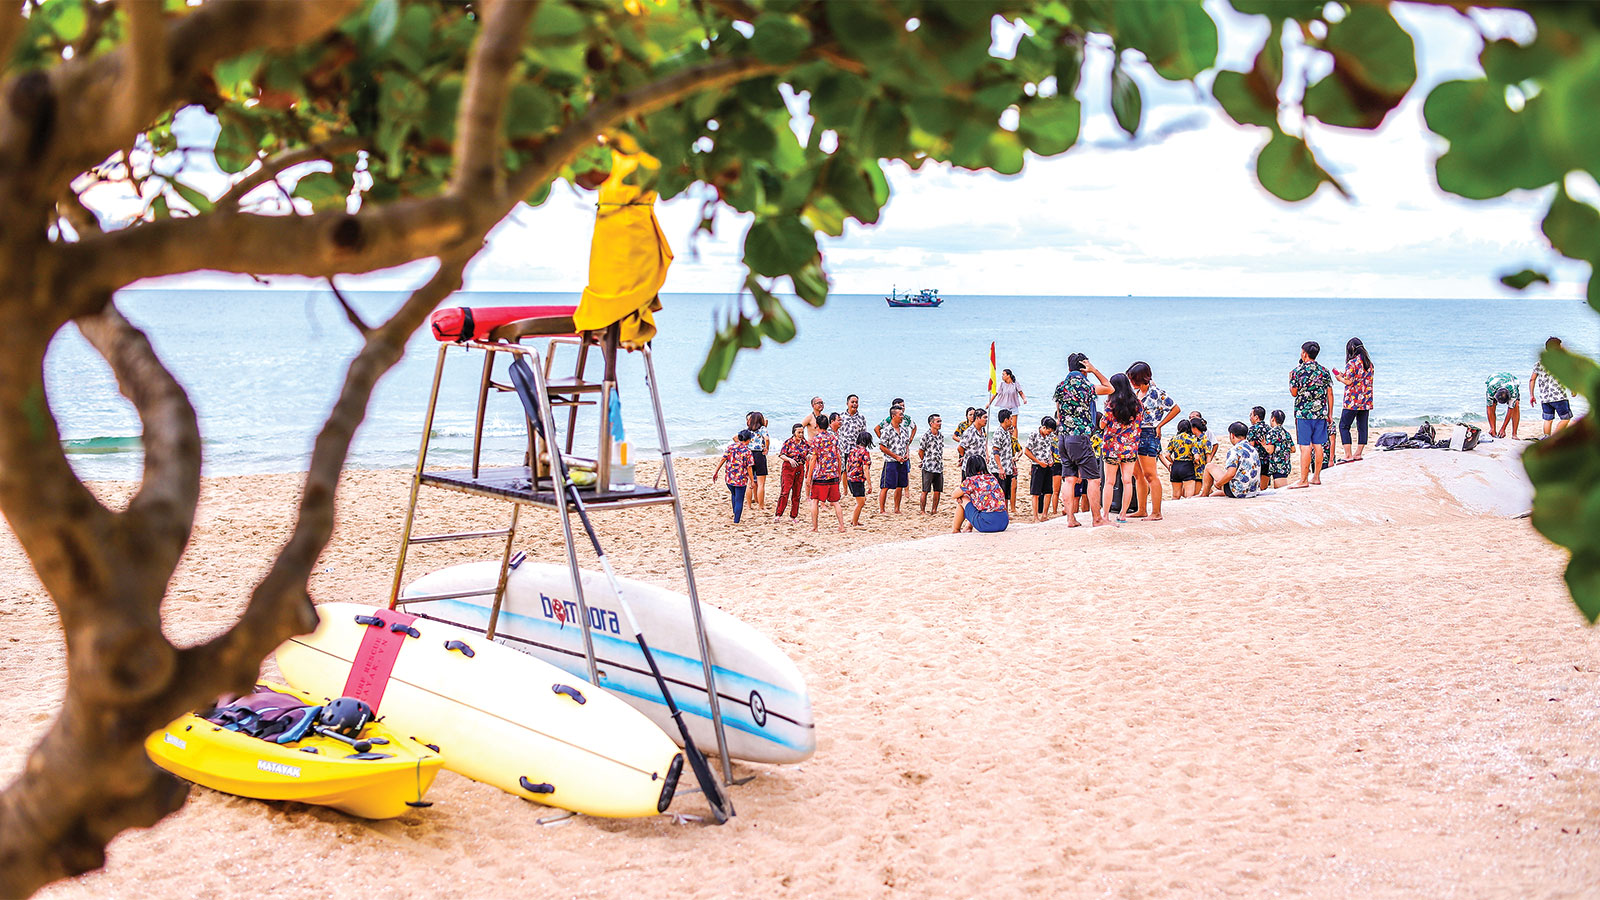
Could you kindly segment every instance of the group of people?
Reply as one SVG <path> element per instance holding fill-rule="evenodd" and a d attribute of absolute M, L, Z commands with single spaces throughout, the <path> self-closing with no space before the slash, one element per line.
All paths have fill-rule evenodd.
<path fill-rule="evenodd" d="M 1543 436 L 1548 437 L 1569 425 L 1572 418 L 1570 391 L 1548 372 L 1542 361 L 1535 365 L 1527 381 L 1529 406 L 1540 408 L 1543 425 Z M 1520 424 L 1520 392 L 1519 379 L 1509 371 L 1492 374 L 1486 381 L 1486 413 L 1492 437 L 1501 438 L 1516 435 Z M 1545 344 L 1547 350 L 1558 351 L 1564 349 L 1558 337 L 1550 337 Z M 1498 414 L 1499 406 L 1507 407 L 1503 419 Z"/>
<path fill-rule="evenodd" d="M 1301 489 L 1319 485 L 1326 466 L 1362 461 L 1369 436 L 1375 364 L 1360 338 L 1350 338 L 1342 367 L 1330 368 L 1319 362 L 1320 344 L 1306 341 L 1287 382 L 1294 426 L 1285 410 L 1255 406 L 1214 441 L 1204 415 L 1189 413 L 1156 384 L 1151 366 L 1141 360 L 1108 377 L 1081 352 L 1068 355 L 1066 375 L 1052 393 L 1056 413 L 1023 430 L 1019 414 L 1027 399 L 1008 368 L 984 408 L 969 408 L 949 437 L 958 449 L 953 530 L 1000 531 L 1023 500 L 1018 480 L 1024 463 L 1033 522 L 1064 515 L 1070 528 L 1082 525 L 1077 516 L 1088 513 L 1091 526 L 1161 520 L 1164 494 L 1174 500 L 1197 496 L 1251 497 L 1271 487 Z M 823 397 L 812 397 L 811 409 L 779 447 L 779 497 L 772 521 L 798 518 L 803 494 L 809 494 L 811 527 L 817 530 L 824 509 L 845 532 L 845 495 L 854 501 L 849 523 L 857 527 L 868 500 L 875 445 L 882 458 L 878 487 L 879 513 L 901 513 L 915 458 L 921 492 L 919 513 L 937 515 L 945 491 L 943 418 L 927 415 L 925 431 L 907 417 L 904 399 L 896 398 L 883 419 L 869 429 L 857 395 L 850 394 L 843 412 L 826 413 Z M 765 415 L 752 411 L 711 477 L 725 472 L 737 523 L 747 505 L 764 511 L 770 441 Z M 1558 415 L 1563 425 L 1571 416 L 1566 391 L 1540 365 L 1529 379 L 1529 391 L 1543 406 L 1547 432 Z M 1519 396 L 1514 377 L 1504 372 L 1488 381 L 1491 431 L 1496 403 L 1511 405 L 1506 418 L 1514 430 Z M 1344 387 L 1336 426 L 1334 382 Z M 1168 487 L 1163 491 L 1158 463 L 1166 468 Z M 1175 420 L 1174 435 L 1163 443 L 1163 433 Z M 1335 434 L 1344 453 L 1335 459 Z"/>

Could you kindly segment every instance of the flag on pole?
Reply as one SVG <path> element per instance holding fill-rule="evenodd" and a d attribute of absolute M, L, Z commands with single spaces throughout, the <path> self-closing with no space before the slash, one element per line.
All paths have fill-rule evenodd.
<path fill-rule="evenodd" d="M 992 341 L 989 353 L 989 369 L 988 392 L 992 395 L 997 393 L 999 381 L 996 366 L 996 356 L 995 343 Z"/>

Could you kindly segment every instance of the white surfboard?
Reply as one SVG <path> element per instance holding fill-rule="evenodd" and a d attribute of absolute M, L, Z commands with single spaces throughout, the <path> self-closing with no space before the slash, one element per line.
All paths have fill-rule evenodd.
<path fill-rule="evenodd" d="M 724 611 L 702 604 L 730 758 L 765 763 L 797 763 L 810 757 L 816 748 L 810 696 L 798 668 L 770 639 Z M 525 561 L 510 573 L 495 640 L 551 663 L 578 678 L 588 678 L 578 611 L 568 567 Z M 699 648 L 687 595 L 628 579 L 619 580 L 698 747 L 709 755 L 717 749 Z M 604 574 L 585 571 L 582 584 L 589 611 L 601 684 L 641 711 L 676 741 L 680 737 Z M 484 594 L 460 599 L 406 603 L 402 608 L 421 617 L 450 623 L 483 634 L 500 569 L 497 561 L 484 561 L 453 566 L 424 576 L 408 586 L 402 597 L 476 591 Z"/>
<path fill-rule="evenodd" d="M 356 696 L 370 703 L 389 729 L 438 747 L 446 768 L 543 804 L 597 816 L 621 817 L 654 815 L 670 804 L 684 760 L 676 745 L 651 721 L 620 699 L 540 660 L 483 639 L 483 635 L 402 612 L 347 603 L 320 604 L 320 625 L 313 634 L 290 639 L 276 650 L 279 668 L 292 686 L 322 696 Z"/>

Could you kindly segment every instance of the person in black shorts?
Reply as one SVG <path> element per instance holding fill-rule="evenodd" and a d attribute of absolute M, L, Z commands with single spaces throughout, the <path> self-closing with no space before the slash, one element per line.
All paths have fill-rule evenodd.
<path fill-rule="evenodd" d="M 1031 436 L 1024 446 L 1023 452 L 1032 465 L 1030 471 L 1029 492 L 1034 501 L 1034 522 L 1046 521 L 1050 500 L 1055 490 L 1052 468 L 1054 437 L 1058 425 L 1054 418 L 1047 416 L 1041 419 L 1040 425 L 1035 434 Z"/>

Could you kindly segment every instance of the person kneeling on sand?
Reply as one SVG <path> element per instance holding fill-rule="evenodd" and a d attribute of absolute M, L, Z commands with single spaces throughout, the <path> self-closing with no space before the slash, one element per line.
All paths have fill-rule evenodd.
<path fill-rule="evenodd" d="M 968 456 L 962 466 L 964 478 L 955 496 L 957 511 L 954 521 L 953 533 L 959 533 L 965 524 L 981 533 L 1003 532 L 1009 524 L 1008 503 L 997 479 L 989 472 L 988 465 L 981 456 Z"/>
<path fill-rule="evenodd" d="M 1220 459 L 1212 462 L 1208 467 L 1214 483 L 1222 485 L 1223 495 L 1232 498 L 1246 498 L 1259 494 L 1260 459 L 1255 447 L 1247 440 L 1248 428 L 1241 422 L 1236 421 L 1229 426 L 1228 430 L 1231 447 Z"/>

